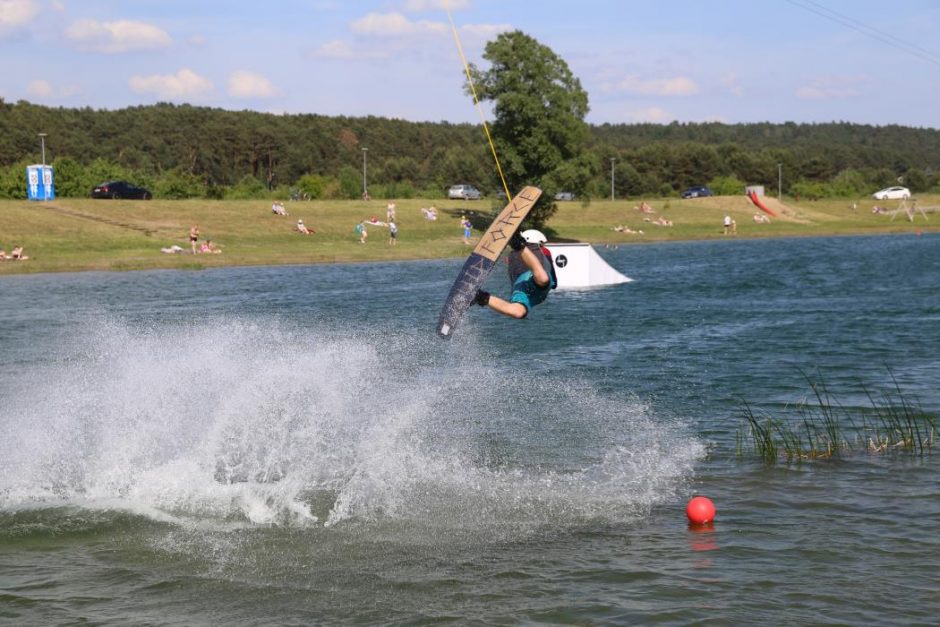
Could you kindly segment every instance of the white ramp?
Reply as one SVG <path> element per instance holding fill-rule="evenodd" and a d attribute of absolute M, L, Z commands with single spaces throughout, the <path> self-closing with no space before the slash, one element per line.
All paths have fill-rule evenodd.
<path fill-rule="evenodd" d="M 622 274 L 608 264 L 589 243 L 548 243 L 544 245 L 552 252 L 559 289 L 570 288 L 580 288 L 619 284 L 633 281 L 628 277 Z"/>

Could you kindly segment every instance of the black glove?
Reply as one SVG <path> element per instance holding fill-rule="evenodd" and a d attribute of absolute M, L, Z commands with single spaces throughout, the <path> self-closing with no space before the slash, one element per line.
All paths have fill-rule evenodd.
<path fill-rule="evenodd" d="M 515 251 L 521 251 L 526 245 L 526 243 L 519 232 L 517 230 L 509 240 L 509 246 Z"/>
<path fill-rule="evenodd" d="M 474 299 L 474 303 L 480 306 L 487 306 L 489 302 L 490 297 L 490 293 L 479 289 Z"/>

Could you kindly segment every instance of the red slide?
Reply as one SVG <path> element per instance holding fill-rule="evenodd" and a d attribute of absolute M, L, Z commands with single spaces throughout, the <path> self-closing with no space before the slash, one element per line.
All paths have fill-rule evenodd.
<path fill-rule="evenodd" d="M 774 217 L 777 217 L 777 214 L 762 203 L 754 190 L 746 194 L 753 204 L 766 213 Z"/>

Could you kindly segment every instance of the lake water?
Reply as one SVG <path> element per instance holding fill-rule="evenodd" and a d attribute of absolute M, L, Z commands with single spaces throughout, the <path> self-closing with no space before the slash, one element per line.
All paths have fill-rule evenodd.
<path fill-rule="evenodd" d="M 521 323 L 474 307 L 450 342 L 434 336 L 436 315 L 462 261 L 3 277 L 0 292 L 0 623 L 153 625 L 246 624 L 754 624 L 758 623 L 935 624 L 940 610 L 940 452 L 919 456 L 857 452 L 835 460 L 773 465 L 735 453 L 745 402 L 758 411 L 787 413 L 813 396 L 809 381 L 823 382 L 836 402 L 850 408 L 896 388 L 931 414 L 940 412 L 940 235 L 678 243 L 598 249 L 606 259 L 636 282 L 608 288 L 555 294 Z M 713 528 L 689 528 L 684 505 L 694 493 L 711 497 L 719 512 Z M 494 292 L 507 291 L 502 274 L 490 280 Z"/>

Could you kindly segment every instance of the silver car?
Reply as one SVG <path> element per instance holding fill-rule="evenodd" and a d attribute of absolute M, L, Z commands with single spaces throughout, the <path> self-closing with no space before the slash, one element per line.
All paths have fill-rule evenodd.
<path fill-rule="evenodd" d="M 880 190 L 872 194 L 872 198 L 878 200 L 904 199 L 910 198 L 911 194 L 908 188 L 899 186 L 894 186 Z"/>
<path fill-rule="evenodd" d="M 448 199 L 474 200 L 478 200 L 482 197 L 481 192 L 471 185 L 466 184 L 452 185 L 448 190 Z"/>

